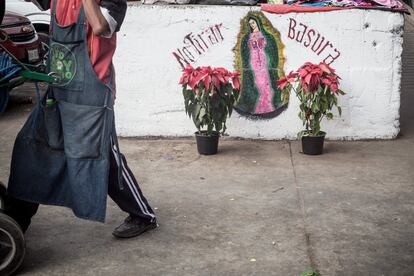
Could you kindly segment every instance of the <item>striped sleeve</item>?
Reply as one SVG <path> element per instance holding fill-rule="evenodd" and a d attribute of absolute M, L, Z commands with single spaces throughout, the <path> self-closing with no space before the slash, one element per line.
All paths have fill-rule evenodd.
<path fill-rule="evenodd" d="M 103 0 L 100 2 L 100 6 L 108 10 L 109 14 L 116 22 L 116 27 L 115 31 L 119 31 L 120 28 L 124 20 L 126 12 L 127 6 L 127 0 Z"/>

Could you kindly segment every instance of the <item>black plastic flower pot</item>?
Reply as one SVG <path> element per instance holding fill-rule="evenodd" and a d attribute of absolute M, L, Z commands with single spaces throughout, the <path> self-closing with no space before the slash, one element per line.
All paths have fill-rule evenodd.
<path fill-rule="evenodd" d="M 321 132 L 321 134 L 316 136 L 303 136 L 302 139 L 302 151 L 304 154 L 311 155 L 319 155 L 323 153 L 323 146 L 326 133 L 325 132 Z"/>
<path fill-rule="evenodd" d="M 213 132 L 213 134 L 211 135 L 207 135 L 206 131 L 195 132 L 197 147 L 199 154 L 206 155 L 212 155 L 217 153 L 220 134 L 217 132 Z"/>

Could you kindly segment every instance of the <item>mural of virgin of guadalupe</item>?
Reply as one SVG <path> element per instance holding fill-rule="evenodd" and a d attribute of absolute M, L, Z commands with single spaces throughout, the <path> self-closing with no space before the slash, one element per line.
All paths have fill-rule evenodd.
<path fill-rule="evenodd" d="M 281 98 L 280 91 L 277 87 L 277 80 L 284 75 L 283 70 L 284 57 L 283 56 L 283 50 L 284 46 L 281 42 L 279 33 L 261 12 L 249 12 L 245 18 L 241 20 L 241 29 L 235 49 L 236 59 L 236 68 L 241 74 L 241 89 L 239 98 L 235 106 L 236 111 L 240 114 L 247 117 L 255 119 L 268 119 L 273 118 L 280 114 L 286 107 L 283 103 Z"/>

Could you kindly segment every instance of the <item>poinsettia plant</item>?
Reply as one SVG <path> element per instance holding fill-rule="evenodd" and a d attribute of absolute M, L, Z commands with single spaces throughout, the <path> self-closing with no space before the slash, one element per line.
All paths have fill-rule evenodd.
<path fill-rule="evenodd" d="M 231 116 L 234 102 L 238 98 L 240 85 L 238 72 L 231 72 L 224 68 L 219 67 L 213 68 L 209 66 L 193 68 L 191 65 L 187 65 L 183 72 L 179 83 L 183 88 L 183 93 L 186 112 L 193 121 L 199 132 L 208 135 L 212 135 L 214 131 L 224 134 L 226 130 L 226 119 Z"/>
<path fill-rule="evenodd" d="M 282 90 L 281 94 L 283 101 L 287 102 L 290 92 L 293 90 L 300 101 L 300 111 L 298 115 L 303 122 L 306 130 L 299 132 L 299 136 L 317 136 L 322 134 L 320 124 L 323 118 L 333 119 L 332 107 L 336 106 L 340 117 L 342 112 L 341 108 L 338 104 L 337 96 L 346 94 L 339 88 L 339 80 L 341 79 L 329 65 L 323 62 L 316 64 L 307 62 L 295 71 L 282 78 L 278 82 L 278 87 Z"/>

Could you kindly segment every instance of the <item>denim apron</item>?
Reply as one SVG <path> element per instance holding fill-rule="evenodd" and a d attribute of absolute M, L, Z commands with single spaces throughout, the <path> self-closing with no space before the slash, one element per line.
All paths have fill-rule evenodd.
<path fill-rule="evenodd" d="M 77 217 L 103 222 L 105 220 L 111 138 L 117 143 L 115 131 L 113 106 L 114 100 L 112 85 L 105 85 L 97 76 L 91 64 L 87 48 L 86 20 L 83 5 L 80 9 L 76 23 L 68 26 L 62 27 L 57 24 L 55 14 L 57 1 L 53 1 L 50 41 L 49 66 L 50 72 L 56 73 L 59 78 L 58 82 L 50 86 L 44 98 L 38 102 L 37 106 L 17 136 L 13 151 L 8 189 L 8 193 L 15 198 L 37 203 L 70 207 Z M 53 104 L 45 98 L 54 98 Z"/>

